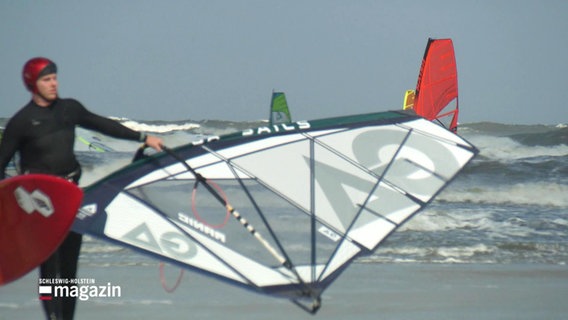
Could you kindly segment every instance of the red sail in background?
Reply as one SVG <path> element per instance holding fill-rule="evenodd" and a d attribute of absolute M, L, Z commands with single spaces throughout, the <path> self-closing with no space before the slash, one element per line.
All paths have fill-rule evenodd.
<path fill-rule="evenodd" d="M 458 93 L 457 72 L 455 56 L 452 39 L 429 39 L 425 52 L 421 67 L 415 94 L 414 109 L 417 114 L 429 120 L 438 122 L 450 130 L 456 133 L 458 118 Z"/>

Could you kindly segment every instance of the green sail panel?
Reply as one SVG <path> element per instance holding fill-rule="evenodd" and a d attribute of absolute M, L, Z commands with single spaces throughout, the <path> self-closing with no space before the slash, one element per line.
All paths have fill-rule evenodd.
<path fill-rule="evenodd" d="M 271 101 L 269 121 L 271 125 L 274 124 L 284 123 L 288 123 L 292 121 L 291 115 L 288 106 L 284 92 L 273 92 Z"/>

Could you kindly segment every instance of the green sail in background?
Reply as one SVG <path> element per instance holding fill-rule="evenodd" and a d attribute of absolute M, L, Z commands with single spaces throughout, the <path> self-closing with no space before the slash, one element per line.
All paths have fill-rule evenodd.
<path fill-rule="evenodd" d="M 113 149 L 107 146 L 100 142 L 94 140 L 99 140 L 94 136 L 89 139 L 78 135 L 77 134 L 76 139 L 89 147 L 89 151 L 90 150 L 98 152 L 106 152 L 113 151 Z"/>
<path fill-rule="evenodd" d="M 270 111 L 269 120 L 270 124 L 287 123 L 292 121 L 289 109 L 287 103 L 285 95 L 283 92 L 273 92 L 272 97 Z"/>

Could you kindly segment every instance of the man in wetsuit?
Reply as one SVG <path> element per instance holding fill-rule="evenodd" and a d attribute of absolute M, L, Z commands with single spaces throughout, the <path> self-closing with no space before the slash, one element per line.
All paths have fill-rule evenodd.
<path fill-rule="evenodd" d="M 31 101 L 14 115 L 6 125 L 0 145 L 0 179 L 4 179 L 6 167 L 16 152 L 20 154 L 19 166 L 21 173 L 37 173 L 50 174 L 63 177 L 78 184 L 82 171 L 74 153 L 75 127 L 79 126 L 118 138 L 142 142 L 159 151 L 161 151 L 162 139 L 132 130 L 113 120 L 90 113 L 78 100 L 58 98 L 57 66 L 48 59 L 39 57 L 29 60 L 25 65 L 23 71 L 24 83 L 32 95 Z M 58 249 L 40 266 L 40 278 L 50 278 L 75 279 L 82 238 L 80 234 L 70 232 Z M 43 306 L 48 320 L 57 319 L 69 320 L 73 318 L 75 306 L 75 298 L 55 298 L 50 301 L 43 301 Z"/>

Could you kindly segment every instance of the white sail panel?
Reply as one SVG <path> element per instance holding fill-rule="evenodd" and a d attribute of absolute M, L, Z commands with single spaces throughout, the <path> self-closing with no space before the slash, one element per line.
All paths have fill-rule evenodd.
<path fill-rule="evenodd" d="M 408 134 L 409 130 L 395 126 L 379 126 L 377 127 L 367 127 L 351 130 L 347 133 L 333 134 L 329 134 L 317 138 L 317 142 L 328 148 L 357 165 L 368 170 L 373 170 L 377 175 L 381 175 L 382 171 L 391 160 Z"/>
<path fill-rule="evenodd" d="M 359 244 L 364 246 L 367 250 L 373 250 L 378 244 L 381 241 L 396 228 L 396 225 L 391 222 L 378 218 L 375 216 L 365 212 L 364 211 L 361 220 L 368 220 L 359 226 L 354 227 L 353 230 L 348 233 L 348 236 Z M 365 219 L 366 216 L 369 219 Z"/>
<path fill-rule="evenodd" d="M 433 123 L 425 119 L 422 118 L 407 122 L 398 125 L 401 127 L 414 129 L 424 134 L 439 140 L 446 140 L 453 143 L 457 145 L 469 146 L 469 144 L 461 137 L 452 132 L 447 130 L 440 126 L 435 127 L 431 125 Z"/>
<path fill-rule="evenodd" d="M 194 238 L 202 247 L 206 248 L 213 256 L 217 257 L 218 261 L 231 261 L 231 267 L 234 273 L 242 275 L 248 281 L 242 281 L 260 287 L 265 286 L 298 284 L 299 280 L 292 276 L 291 277 L 288 269 L 276 268 L 262 264 L 233 250 L 229 249 L 227 246 L 220 242 L 213 240 L 202 233 L 184 226 L 180 226 Z M 222 268 L 219 270 L 212 268 L 211 270 L 220 275 L 226 276 L 221 272 L 226 271 Z"/>
<path fill-rule="evenodd" d="M 315 160 L 314 173 L 314 177 L 316 185 L 315 190 L 315 213 L 318 219 L 320 219 L 336 230 L 345 233 L 359 210 L 358 205 L 362 204 L 368 197 L 376 180 L 374 176 L 349 162 L 344 158 L 329 150 L 320 146 L 316 146 L 314 152 Z"/>
<path fill-rule="evenodd" d="M 329 263 L 327 268 L 325 270 L 321 270 L 326 272 L 318 278 L 320 281 L 325 279 L 335 272 L 340 268 L 348 261 L 352 259 L 359 253 L 360 253 L 361 249 L 349 241 L 343 241 L 337 251 L 333 258 Z"/>
<path fill-rule="evenodd" d="M 366 208 L 370 211 L 398 225 L 402 223 L 412 214 L 421 208 L 421 205 L 401 191 L 393 188 L 385 183 L 380 183 L 374 194 L 375 198 L 366 204 Z"/>
<path fill-rule="evenodd" d="M 231 160 L 235 167 L 252 174 L 256 178 L 269 185 L 272 189 L 277 190 L 295 203 L 307 210 L 310 208 L 310 194 L 309 190 L 310 182 L 310 168 L 306 163 L 305 158 L 310 158 L 310 149 L 309 142 L 300 135 L 296 136 L 303 139 L 296 142 L 286 144 L 278 147 L 270 149 L 270 152 L 258 152 L 246 154 Z M 220 152 L 224 157 L 228 154 Z"/>
<path fill-rule="evenodd" d="M 155 211 L 130 197 L 120 193 L 106 209 L 107 217 L 104 233 L 109 237 L 155 253 L 199 268 L 203 268 L 240 282 L 246 281 L 233 271 L 190 238 L 183 234 L 170 223 L 161 218 Z M 130 212 L 136 212 L 135 220 Z"/>

